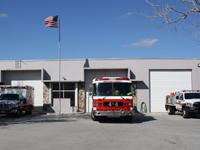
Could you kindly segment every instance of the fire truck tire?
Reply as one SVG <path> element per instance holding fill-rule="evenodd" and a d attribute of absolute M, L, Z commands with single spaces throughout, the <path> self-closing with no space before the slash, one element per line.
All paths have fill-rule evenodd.
<path fill-rule="evenodd" d="M 123 118 L 126 120 L 124 121 L 131 122 L 133 118 L 132 116 L 127 116 Z"/>
<path fill-rule="evenodd" d="M 98 121 L 98 118 L 93 114 L 95 113 L 91 112 L 91 117 L 93 121 Z"/>
<path fill-rule="evenodd" d="M 184 107 L 183 112 L 183 118 L 189 118 L 189 112 L 186 107 L 185 109 Z"/>

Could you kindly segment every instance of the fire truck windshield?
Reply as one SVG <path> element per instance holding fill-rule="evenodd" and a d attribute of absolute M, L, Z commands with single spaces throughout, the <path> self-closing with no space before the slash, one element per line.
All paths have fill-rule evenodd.
<path fill-rule="evenodd" d="M 132 88 L 131 83 L 99 83 L 95 85 L 94 86 L 93 95 L 96 96 L 132 96 Z"/>

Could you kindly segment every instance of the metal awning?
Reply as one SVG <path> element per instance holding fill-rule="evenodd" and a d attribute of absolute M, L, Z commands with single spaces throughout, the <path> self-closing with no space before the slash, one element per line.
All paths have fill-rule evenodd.
<path fill-rule="evenodd" d="M 145 82 L 142 80 L 130 79 L 132 83 L 133 82 L 137 83 L 140 82 Z"/>
<path fill-rule="evenodd" d="M 80 82 L 85 82 L 80 80 L 79 81 L 75 81 L 63 80 L 58 81 L 60 80 L 43 80 L 44 83 L 52 83 L 59 82 L 63 82 L 68 83 L 66 82 L 70 83 L 77 82 L 75 83 Z"/>

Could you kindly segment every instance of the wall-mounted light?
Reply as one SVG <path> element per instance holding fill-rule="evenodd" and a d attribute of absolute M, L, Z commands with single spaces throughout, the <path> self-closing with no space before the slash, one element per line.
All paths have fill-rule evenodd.
<path fill-rule="evenodd" d="M 63 80 L 68 80 L 64 77 L 62 77 Z"/>

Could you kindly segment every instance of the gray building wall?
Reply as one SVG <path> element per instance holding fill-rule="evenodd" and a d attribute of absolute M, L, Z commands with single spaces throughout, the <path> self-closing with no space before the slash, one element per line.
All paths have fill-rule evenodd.
<path fill-rule="evenodd" d="M 3 71 L 1 71 L 1 78 L 4 84 L 9 85 L 10 85 L 12 80 L 41 80 L 41 70 L 33 71 L 35 70 L 15 70 L 11 71 L 5 70 Z"/>
<path fill-rule="evenodd" d="M 85 87 L 86 91 L 89 91 L 89 89 L 91 86 L 92 80 L 97 77 L 114 77 L 118 76 L 119 77 L 123 76 L 127 77 L 128 75 L 128 69 L 87 69 L 89 70 L 85 70 L 84 79 L 85 77 L 84 81 L 85 79 Z"/>
<path fill-rule="evenodd" d="M 137 89 L 137 96 L 140 101 L 145 101 L 149 108 L 149 94 L 150 96 L 149 89 L 149 74 L 150 70 L 192 70 L 192 89 L 200 89 L 200 79 L 199 81 L 200 73 L 200 68 L 198 68 L 198 64 L 200 63 L 200 59 L 89 59 L 87 62 L 87 68 L 97 69 L 100 68 L 129 68 L 133 74 L 135 79 L 144 81 L 138 85 L 139 89 Z M 49 80 L 58 81 L 58 61 L 54 60 L 21 60 L 19 65 L 19 62 L 13 61 L 7 60 L 9 61 L 0 61 L 0 70 L 13 69 L 17 68 L 24 69 L 33 69 L 44 68 L 46 72 L 47 72 L 49 76 Z M 61 77 L 64 77 L 68 81 L 84 81 L 84 73 L 85 59 L 63 60 L 61 64 L 62 68 L 61 69 Z"/>
<path fill-rule="evenodd" d="M 34 69 L 32 70 L 39 69 L 43 69 L 43 67 L 48 74 L 51 81 L 58 81 L 59 77 L 58 76 L 58 61 L 56 60 L 24 60 L 18 61 L 8 60 L 2 61 L 0 61 L 0 70 L 6 70 L 21 69 L 25 70 L 26 69 Z M 61 68 L 62 72 L 61 73 L 61 77 L 65 77 L 67 81 L 83 81 L 84 79 L 84 75 L 83 68 L 85 60 L 83 59 L 81 60 L 63 60 L 61 63 Z"/>
<path fill-rule="evenodd" d="M 66 80 L 67 81 L 83 81 L 84 79 L 84 74 L 83 70 L 84 62 L 86 60 L 82 59 L 84 60 L 65 60 L 61 61 L 61 78 L 63 81 L 63 76 Z M 59 80 L 58 71 L 59 71 L 58 68 L 59 68 L 58 61 L 54 60 L 49 60 L 31 61 L 27 60 L 29 61 L 24 60 L 22 63 L 21 67 L 24 69 L 33 69 L 44 68 L 49 75 L 50 80 L 54 81 L 58 81 Z"/>

